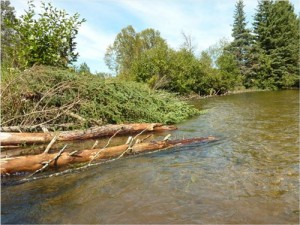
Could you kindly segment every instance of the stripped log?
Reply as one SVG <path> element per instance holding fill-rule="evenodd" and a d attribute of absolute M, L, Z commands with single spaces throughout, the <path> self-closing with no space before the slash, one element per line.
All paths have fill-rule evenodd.
<path fill-rule="evenodd" d="M 35 131 L 35 132 L 39 131 L 43 131 L 43 128 L 45 128 L 48 130 L 54 131 L 60 129 L 60 130 L 65 129 L 63 130 L 69 129 L 76 126 L 76 124 L 72 123 L 66 123 L 64 124 L 45 125 L 41 125 L 41 124 L 30 126 L 4 126 L 0 127 L 0 132 L 31 132 Z"/>
<path fill-rule="evenodd" d="M 126 144 L 107 148 L 103 149 L 95 149 L 83 150 L 79 151 L 74 154 L 67 152 L 63 152 L 58 158 L 56 153 L 49 154 L 47 153 L 43 153 L 38 155 L 22 156 L 13 158 L 1 159 L 1 175 L 6 175 L 13 174 L 19 172 L 34 172 L 42 168 L 46 163 L 51 162 L 48 166 L 50 168 L 59 168 L 67 166 L 70 164 L 88 162 L 92 160 L 105 160 L 119 157 L 126 151 L 127 155 L 135 154 L 163 149 L 167 149 L 179 145 L 193 143 L 206 142 L 216 140 L 216 137 L 209 137 L 205 138 L 198 138 L 179 140 L 170 140 L 156 141 L 135 144 L 131 147 L 130 144 Z M 56 156 L 57 160 L 53 160 Z"/>
<path fill-rule="evenodd" d="M 90 128 L 86 130 L 63 131 L 58 134 L 57 141 L 61 141 L 80 140 L 94 138 L 109 136 L 113 135 L 116 131 L 120 130 L 119 134 L 124 134 L 137 133 L 143 130 L 150 131 L 162 131 L 173 130 L 177 129 L 176 127 L 171 125 L 167 126 L 159 123 L 139 123 L 137 124 L 129 124 L 109 125 Z M 53 132 L 45 133 L 12 133 L 8 132 L 6 133 L 0 133 L 0 140 L 1 146 L 10 145 L 25 144 L 42 143 L 46 143 L 52 140 L 57 133 Z"/>

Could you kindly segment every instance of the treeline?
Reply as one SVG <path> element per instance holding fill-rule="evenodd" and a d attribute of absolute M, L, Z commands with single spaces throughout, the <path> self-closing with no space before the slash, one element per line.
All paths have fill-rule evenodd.
<path fill-rule="evenodd" d="M 188 94 L 195 93 L 201 95 L 222 94 L 234 89 L 247 88 L 274 89 L 299 86 L 299 17 L 295 14 L 293 5 L 288 1 L 275 1 L 269 0 L 259 1 L 252 26 L 248 28 L 245 14 L 243 1 L 239 0 L 236 4 L 236 8 L 234 13 L 232 35 L 233 41 L 229 42 L 222 39 L 216 44 L 203 51 L 198 55 L 195 50 L 191 37 L 183 33 L 183 42 L 178 50 L 172 49 L 161 36 L 159 31 L 152 29 L 147 29 L 137 32 L 131 25 L 122 29 L 113 42 L 107 49 L 105 60 L 106 64 L 114 73 L 117 79 L 128 81 L 134 81 L 148 84 L 153 89 L 162 89 L 181 94 Z M 79 27 L 86 20 L 80 18 L 79 14 L 70 15 L 65 11 L 54 8 L 50 3 L 42 5 L 42 13 L 36 13 L 33 1 L 29 1 L 29 7 L 25 14 L 17 18 L 13 8 L 8 0 L 2 0 L 1 5 L 1 63 L 8 68 L 17 68 L 22 70 L 38 64 L 60 67 L 73 67 L 72 63 L 76 61 L 78 57 L 75 40 Z M 80 73 L 92 73 L 85 62 L 74 70 Z M 96 74 L 105 78 L 110 75 L 103 73 Z"/>
<path fill-rule="evenodd" d="M 37 127 L 46 126 L 58 129 L 76 129 L 102 125 L 110 123 L 154 122 L 169 123 L 177 123 L 192 116 L 197 115 L 201 112 L 185 102 L 181 101 L 173 94 L 160 90 L 152 90 L 145 84 L 141 84 L 136 82 L 124 81 L 114 78 L 109 78 L 107 74 L 103 73 L 92 74 L 87 64 L 83 63 L 78 68 L 71 64 L 78 59 L 75 40 L 79 26 L 86 20 L 80 19 L 79 14 L 69 15 L 63 10 L 58 10 L 50 4 L 41 4 L 41 13 L 37 13 L 34 3 L 29 1 L 29 9 L 17 19 L 13 8 L 8 0 L 3 0 L 1 4 L 1 35 L 2 39 L 1 50 L 1 86 L 0 93 L 2 104 L 0 108 L 1 120 L 1 126 L 8 126 Z"/>
<path fill-rule="evenodd" d="M 106 64 L 122 79 L 148 83 L 153 88 L 161 88 L 182 94 L 196 93 L 201 94 L 221 94 L 234 89 L 243 87 L 250 88 L 270 89 L 287 88 L 299 85 L 299 18 L 295 13 L 292 4 L 288 1 L 259 1 L 252 28 L 247 28 L 247 23 L 244 11 L 244 1 L 239 0 L 236 5 L 232 34 L 233 38 L 232 42 L 221 41 L 200 54 L 200 58 L 196 56 L 190 37 L 184 34 L 184 42 L 179 50 L 175 50 L 169 47 L 166 41 L 160 35 L 159 31 L 152 29 L 146 29 L 137 33 L 132 26 L 126 27 L 117 35 L 113 44 L 108 47 L 105 58 Z"/>
<path fill-rule="evenodd" d="M 199 58 L 196 57 L 193 45 L 191 38 L 183 33 L 184 41 L 180 49 L 176 51 L 168 46 L 167 42 L 160 35 L 159 31 L 152 29 L 146 29 L 137 33 L 131 25 L 121 30 L 117 36 L 113 44 L 108 47 L 105 57 L 105 61 L 109 68 L 114 71 L 120 79 L 129 80 L 146 83 L 152 88 L 157 89 L 162 88 L 169 91 L 184 94 L 195 93 L 203 95 L 212 94 L 221 94 L 237 86 L 241 86 L 242 82 L 239 77 L 239 73 L 237 65 L 232 54 L 225 51 L 229 44 L 225 41 L 221 41 L 217 45 L 213 46 L 207 51 L 202 52 Z"/>

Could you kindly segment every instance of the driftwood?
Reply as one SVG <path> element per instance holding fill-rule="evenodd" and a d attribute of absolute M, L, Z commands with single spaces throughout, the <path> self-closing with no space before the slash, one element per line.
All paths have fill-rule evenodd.
<path fill-rule="evenodd" d="M 73 123 L 63 123 L 65 124 L 61 124 L 45 125 L 47 124 L 41 125 L 41 124 L 29 126 L 4 126 L 0 127 L 0 132 L 24 132 L 43 131 L 43 129 L 46 129 L 52 131 L 59 130 L 57 129 L 62 130 L 69 129 L 77 125 Z"/>
<path fill-rule="evenodd" d="M 120 131 L 119 134 L 126 134 L 137 133 L 144 130 L 149 132 L 150 131 L 162 131 L 173 130 L 178 129 L 174 126 L 169 125 L 169 126 L 158 123 L 141 123 L 137 124 L 130 124 L 110 125 L 95 127 L 85 130 L 63 131 L 58 134 L 57 141 L 61 141 L 80 140 L 94 138 L 109 136 L 112 136 L 116 131 Z M 46 143 L 50 141 L 57 135 L 55 132 L 43 133 L 16 133 L 6 132 L 4 133 L 0 133 L 0 140 L 1 146 L 12 145 L 24 144 L 41 143 Z"/>
<path fill-rule="evenodd" d="M 67 166 L 70 164 L 87 162 L 91 162 L 93 160 L 106 160 L 114 158 L 119 158 L 124 155 L 128 155 L 135 154 L 163 149 L 167 149 L 179 145 L 200 142 L 207 142 L 217 139 L 213 137 L 208 137 L 206 138 L 198 138 L 179 140 L 170 140 L 156 141 L 141 143 L 137 140 L 135 144 L 133 144 L 133 138 L 125 144 L 117 146 L 104 148 L 100 149 L 93 149 L 69 152 L 62 152 L 62 149 L 58 154 L 56 153 L 50 154 L 46 152 L 36 155 L 22 156 L 13 158 L 1 159 L 1 175 L 6 175 L 13 174 L 19 172 L 34 172 L 34 174 L 38 171 L 45 169 L 45 167 L 54 168 L 59 168 Z"/>

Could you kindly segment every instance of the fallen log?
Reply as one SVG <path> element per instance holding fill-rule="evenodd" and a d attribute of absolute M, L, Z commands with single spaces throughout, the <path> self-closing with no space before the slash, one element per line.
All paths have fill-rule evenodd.
<path fill-rule="evenodd" d="M 39 131 L 43 131 L 43 128 L 45 128 L 48 130 L 54 131 L 60 129 L 60 130 L 65 129 L 69 129 L 76 126 L 76 124 L 72 123 L 67 123 L 63 124 L 56 124 L 49 126 L 51 125 L 41 125 L 41 124 L 29 126 L 4 126 L 0 127 L 0 132 L 31 132 L 35 131 L 35 132 Z"/>
<path fill-rule="evenodd" d="M 119 130 L 118 134 L 128 134 L 137 133 L 141 131 L 145 130 L 145 132 L 154 131 L 162 131 L 173 130 L 177 129 L 176 127 L 171 125 L 167 126 L 160 123 L 140 123 L 138 124 L 128 124 L 110 125 L 88 128 L 90 129 L 85 130 L 63 131 L 58 134 L 54 132 L 44 133 L 16 133 L 6 132 L 0 133 L 0 140 L 1 146 L 10 145 L 26 144 L 41 143 L 46 143 L 52 140 L 54 136 L 58 135 L 57 141 L 61 141 L 80 140 L 86 139 L 102 137 L 111 136 Z"/>
<path fill-rule="evenodd" d="M 106 160 L 114 158 L 121 157 L 126 154 L 127 155 L 135 154 L 152 151 L 166 149 L 176 146 L 184 144 L 194 143 L 205 142 L 216 140 L 216 137 L 209 137 L 205 138 L 197 138 L 171 141 L 173 140 L 154 141 L 142 143 L 139 143 L 132 145 L 129 143 L 122 145 L 100 149 L 93 149 L 69 152 L 64 152 L 60 151 L 59 154 L 55 153 L 44 153 L 36 155 L 23 156 L 12 158 L 2 159 L 0 160 L 1 170 L 1 175 L 8 175 L 13 174 L 19 172 L 35 172 L 40 170 L 46 165 L 50 168 L 60 168 L 76 163 L 90 162 L 93 160 Z"/>

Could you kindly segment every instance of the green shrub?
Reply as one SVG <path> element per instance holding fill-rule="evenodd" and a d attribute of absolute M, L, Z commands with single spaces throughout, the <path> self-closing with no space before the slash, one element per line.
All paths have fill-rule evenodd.
<path fill-rule="evenodd" d="M 143 84 L 132 82 L 126 82 L 117 80 L 113 78 L 107 79 L 89 74 L 79 74 L 69 69 L 62 69 L 54 67 L 36 66 L 12 76 L 9 71 L 5 72 L 1 90 L 2 100 L 1 115 L 2 113 L 2 126 L 21 125 L 31 125 L 43 123 L 49 124 L 72 123 L 76 123 L 79 127 L 84 125 L 89 126 L 94 121 L 104 124 L 109 123 L 148 122 L 177 123 L 200 112 L 190 106 L 186 103 L 179 100 L 172 94 L 161 91 L 153 91 Z M 78 119 L 70 116 L 70 112 L 78 115 L 86 119 L 86 124 L 79 123 Z"/>

